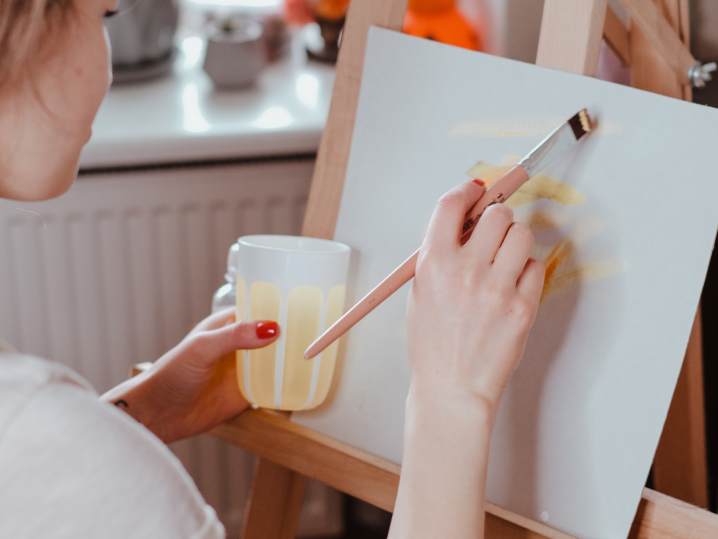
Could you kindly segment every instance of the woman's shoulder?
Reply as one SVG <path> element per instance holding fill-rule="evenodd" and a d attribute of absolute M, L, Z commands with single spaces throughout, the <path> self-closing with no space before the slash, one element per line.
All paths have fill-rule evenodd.
<path fill-rule="evenodd" d="M 0 353 L 0 409 L 0 434 L 4 431 L 7 425 L 33 397 L 49 386 L 58 384 L 74 386 L 80 390 L 96 395 L 91 385 L 83 378 L 69 368 L 59 363 L 31 356 L 10 351 Z"/>
<path fill-rule="evenodd" d="M 40 386 L 53 383 L 65 383 L 72 384 L 90 391 L 94 391 L 91 385 L 85 379 L 68 367 L 60 363 L 12 351 L 4 352 L 0 351 L 0 384 L 20 384 L 24 387 Z"/>
<path fill-rule="evenodd" d="M 111 404 L 98 401 L 96 393 L 81 376 L 59 363 L 16 353 L 0 353 L 0 483 L 4 486 L 0 494 L 0 507 L 9 508 L 13 518 L 0 519 L 0 537 L 31 536 L 115 537 L 223 537 L 222 529 L 213 510 L 205 504 L 195 486 L 179 462 L 164 444 L 132 418 Z M 40 520 L 32 517 L 39 514 L 46 516 Z"/>

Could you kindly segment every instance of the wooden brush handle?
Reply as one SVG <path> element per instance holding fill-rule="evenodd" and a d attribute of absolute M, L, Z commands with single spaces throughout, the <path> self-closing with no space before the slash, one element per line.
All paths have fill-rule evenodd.
<path fill-rule="evenodd" d="M 420 248 L 404 262 L 361 300 L 356 304 L 336 322 L 307 349 L 304 357 L 309 359 L 317 355 L 347 331 L 410 280 L 414 277 Z"/>
<path fill-rule="evenodd" d="M 491 205 L 504 202 L 530 178 L 524 166 L 516 165 L 489 186 L 484 194 L 466 214 L 462 231 L 461 244 L 463 245 L 466 241 L 475 227 L 484 211 Z"/>

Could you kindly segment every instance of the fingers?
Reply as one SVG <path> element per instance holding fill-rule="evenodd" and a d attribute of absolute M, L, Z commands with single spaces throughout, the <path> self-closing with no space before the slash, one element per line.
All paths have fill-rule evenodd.
<path fill-rule="evenodd" d="M 534 237 L 531 231 L 526 225 L 519 223 L 513 223 L 509 228 L 502 243 L 495 256 L 494 263 L 495 270 L 498 271 L 500 276 L 513 286 L 517 286 L 518 279 L 524 271 L 526 265 L 529 258 L 534 241 Z"/>
<path fill-rule="evenodd" d="M 457 247 L 466 214 L 469 210 L 481 197 L 486 188 L 475 180 L 463 183 L 446 193 L 438 202 L 431 219 L 424 244 L 433 251 L 438 252 L 450 250 Z"/>
<path fill-rule="evenodd" d="M 206 331 L 220 328 L 235 321 L 235 307 L 230 307 L 212 314 L 204 319 L 195 326 L 190 333 L 192 334 L 199 331 Z"/>
<path fill-rule="evenodd" d="M 275 341 L 279 335 L 279 328 L 276 322 L 264 320 L 244 320 L 216 329 L 199 332 L 192 340 L 192 345 L 197 352 L 207 358 L 215 359 L 240 349 L 252 349 L 264 347 Z"/>
<path fill-rule="evenodd" d="M 464 248 L 470 249 L 477 263 L 488 265 L 493 263 L 498 251 L 502 244 L 507 233 L 513 222 L 513 213 L 511 209 L 502 204 L 494 204 L 486 209 L 480 219 L 472 236 L 466 244 Z"/>
<path fill-rule="evenodd" d="M 543 263 L 533 258 L 529 258 L 518 280 L 518 289 L 520 294 L 530 299 L 534 299 L 537 303 L 540 299 L 541 293 L 543 289 L 545 274 L 545 268 Z"/>

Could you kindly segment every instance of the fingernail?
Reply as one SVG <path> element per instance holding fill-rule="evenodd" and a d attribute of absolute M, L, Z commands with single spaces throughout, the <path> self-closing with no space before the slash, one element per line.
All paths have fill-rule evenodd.
<path fill-rule="evenodd" d="M 256 333 L 258 338 L 263 339 L 267 339 L 275 337 L 278 333 L 278 324 L 273 321 L 263 321 L 257 323 L 256 328 Z"/>
<path fill-rule="evenodd" d="M 472 182 L 477 184 L 481 186 L 484 186 L 485 184 L 483 180 L 476 178 L 477 179 L 473 179 Z"/>

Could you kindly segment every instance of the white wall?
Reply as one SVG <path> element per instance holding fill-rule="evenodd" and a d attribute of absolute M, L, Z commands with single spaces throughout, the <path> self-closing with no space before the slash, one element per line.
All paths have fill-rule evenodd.
<path fill-rule="evenodd" d="M 534 63 L 535 59 L 544 0 L 459 0 L 459 5 L 463 12 L 471 19 L 481 19 L 486 32 L 486 49 L 489 53 L 517 60 Z"/>

